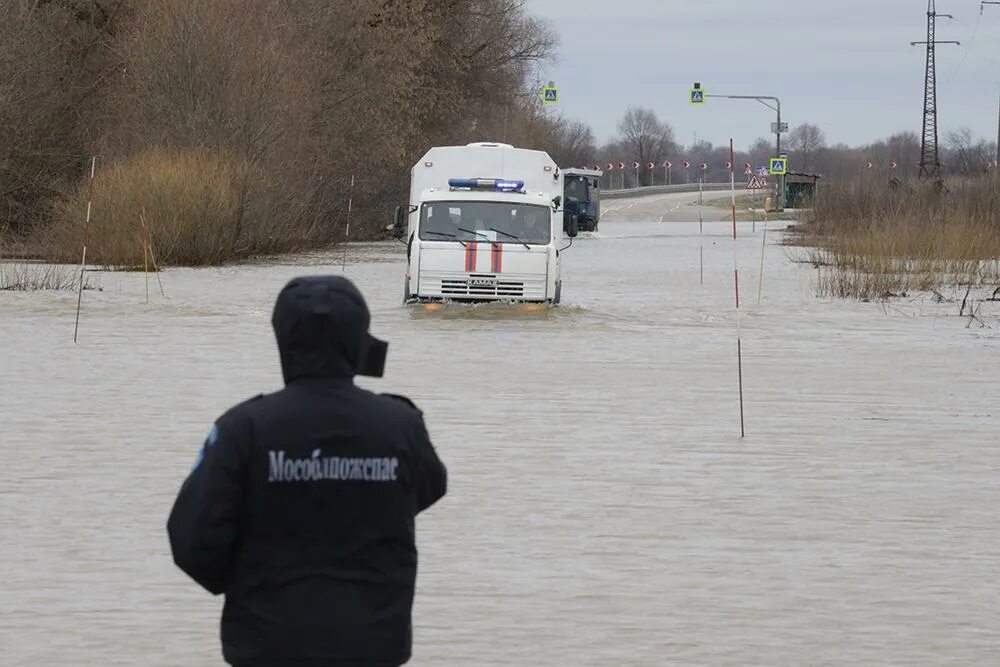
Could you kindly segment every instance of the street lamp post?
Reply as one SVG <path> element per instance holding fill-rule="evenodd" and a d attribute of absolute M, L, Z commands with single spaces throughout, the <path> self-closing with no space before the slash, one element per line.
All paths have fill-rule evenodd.
<path fill-rule="evenodd" d="M 782 131 L 781 114 L 781 106 L 779 98 L 770 96 L 736 95 L 712 95 L 704 94 L 705 99 L 709 97 L 731 99 L 744 99 L 755 100 L 777 113 L 777 121 L 775 129 L 776 139 L 776 157 L 781 157 L 781 135 Z M 776 179 L 776 210 L 779 212 L 783 211 L 784 187 L 784 175 L 778 175 Z"/>

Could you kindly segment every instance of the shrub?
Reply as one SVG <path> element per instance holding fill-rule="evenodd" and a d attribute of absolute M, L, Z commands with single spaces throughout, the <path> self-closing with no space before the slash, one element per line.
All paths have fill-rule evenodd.
<path fill-rule="evenodd" d="M 251 178 L 261 178 L 260 174 L 251 174 L 247 165 L 207 149 L 183 150 L 157 148 L 141 153 L 133 158 L 100 170 L 94 180 L 93 199 L 88 245 L 88 261 L 109 268 L 136 267 L 143 265 L 142 217 L 148 225 L 155 257 L 161 265 L 197 265 L 216 264 L 256 254 L 287 251 L 297 242 L 293 234 L 282 234 L 281 226 L 255 216 L 248 208 L 245 184 Z M 58 222 L 50 232 L 51 254 L 63 261 L 76 261 L 84 238 L 84 222 L 90 183 L 86 180 L 58 207 Z"/>

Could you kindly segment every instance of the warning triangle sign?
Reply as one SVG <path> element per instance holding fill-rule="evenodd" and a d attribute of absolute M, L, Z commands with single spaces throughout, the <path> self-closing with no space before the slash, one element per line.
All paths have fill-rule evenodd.
<path fill-rule="evenodd" d="M 748 181 L 746 187 L 747 190 L 762 190 L 768 188 L 767 180 L 763 177 L 758 175 L 752 175 Z"/>

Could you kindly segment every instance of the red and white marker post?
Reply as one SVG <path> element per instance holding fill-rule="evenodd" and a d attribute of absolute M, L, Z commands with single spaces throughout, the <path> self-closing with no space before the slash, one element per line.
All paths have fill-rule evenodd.
<path fill-rule="evenodd" d="M 737 334 L 737 355 L 741 438 L 745 437 L 743 398 L 742 369 L 741 324 L 738 259 L 736 213 L 735 171 L 732 167 L 734 156 L 733 139 L 730 144 L 731 203 L 732 215 L 734 280 Z"/>

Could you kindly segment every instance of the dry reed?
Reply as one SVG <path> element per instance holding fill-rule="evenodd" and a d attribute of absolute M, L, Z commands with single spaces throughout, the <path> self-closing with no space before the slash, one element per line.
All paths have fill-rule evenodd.
<path fill-rule="evenodd" d="M 261 213 L 247 196 L 247 182 L 266 178 L 242 162 L 209 150 L 175 150 L 156 148 L 144 152 L 129 160 L 111 165 L 95 180 L 92 218 L 89 231 L 88 261 L 105 269 L 142 269 L 144 256 L 143 233 L 139 218 L 143 211 L 149 225 L 151 242 L 160 265 L 213 265 L 253 256 L 294 250 L 304 239 L 300 230 Z M 58 206 L 57 223 L 47 231 L 48 256 L 64 262 L 75 261 L 84 237 L 83 212 L 86 208 L 86 183 Z"/>
<path fill-rule="evenodd" d="M 818 292 L 823 295 L 874 300 L 953 285 L 990 285 L 1000 283 L 1000 187 L 995 180 L 982 178 L 948 181 L 943 189 L 927 184 L 888 183 L 866 179 L 835 183 L 824 188 L 817 202 L 813 219 L 797 228 L 791 239 L 795 244 L 811 247 L 810 260 L 819 270 Z"/>
<path fill-rule="evenodd" d="M 79 272 L 75 267 L 68 265 L 43 264 L 34 262 L 0 260 L 0 291 L 29 291 L 52 290 L 68 290 L 76 287 L 79 279 Z"/>

